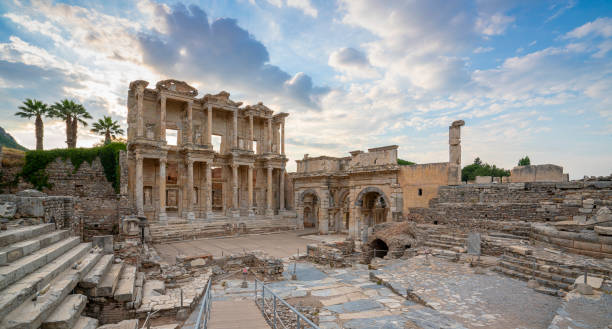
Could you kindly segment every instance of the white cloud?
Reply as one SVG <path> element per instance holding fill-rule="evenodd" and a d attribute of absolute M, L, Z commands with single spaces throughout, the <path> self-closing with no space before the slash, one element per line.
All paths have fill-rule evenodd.
<path fill-rule="evenodd" d="M 479 54 L 480 53 L 485 53 L 493 51 L 495 49 L 492 47 L 484 47 L 480 46 L 473 50 L 473 53 Z"/>
<path fill-rule="evenodd" d="M 612 36 L 612 18 L 606 17 L 602 17 L 604 18 L 599 18 L 594 21 L 585 24 L 572 30 L 564 35 L 564 38 L 583 38 L 590 35 L 603 37 L 607 38 Z"/>
<path fill-rule="evenodd" d="M 299 9 L 301 11 L 306 15 L 316 18 L 318 15 L 318 11 L 312 4 L 310 0 L 267 0 L 267 2 L 276 7 L 281 8 L 285 5 L 288 7 Z"/>
<path fill-rule="evenodd" d="M 478 32 L 488 36 L 498 35 L 503 34 L 510 24 L 514 22 L 515 18 L 511 16 L 507 16 L 500 13 L 496 13 L 492 15 L 482 15 L 477 18 L 475 27 Z"/>

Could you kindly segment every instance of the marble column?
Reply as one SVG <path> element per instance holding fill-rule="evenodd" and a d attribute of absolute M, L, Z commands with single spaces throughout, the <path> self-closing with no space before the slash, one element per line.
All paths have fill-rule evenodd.
<path fill-rule="evenodd" d="M 144 216 L 144 206 L 143 183 L 143 156 L 140 154 L 136 154 L 136 192 L 135 190 L 136 196 L 136 204 L 137 212 L 138 216 Z"/>
<path fill-rule="evenodd" d="M 281 124 L 281 154 L 284 155 L 285 155 L 285 124 L 284 120 Z"/>
<path fill-rule="evenodd" d="M 254 215 L 253 194 L 253 165 L 249 165 L 248 168 L 248 178 L 247 176 L 248 182 L 248 213 L 249 217 L 253 217 Z"/>
<path fill-rule="evenodd" d="M 273 168 L 269 166 L 268 168 L 267 166 L 267 195 L 266 199 L 267 203 L 266 210 L 266 216 L 272 216 L 274 215 L 273 204 L 273 195 L 272 182 L 272 178 Z"/>
<path fill-rule="evenodd" d="M 285 168 L 281 168 L 279 171 L 280 175 L 279 182 L 280 180 L 279 189 L 279 202 L 280 206 L 278 210 L 283 211 L 285 210 L 284 189 L 285 191 L 284 180 L 285 172 Z"/>
<path fill-rule="evenodd" d="M 166 172 L 167 159 L 162 157 L 159 161 L 159 176 L 158 189 L 159 195 L 159 204 L 158 217 L 159 221 L 167 221 L 166 206 L 166 179 L 167 181 Z"/>
<path fill-rule="evenodd" d="M 188 101 L 186 107 L 187 105 L 187 127 L 186 125 L 187 132 L 186 134 L 187 144 L 192 144 L 193 142 L 193 101 Z"/>
<path fill-rule="evenodd" d="M 239 165 L 237 164 L 233 164 L 231 165 L 232 171 L 232 212 L 231 210 L 232 217 L 239 217 L 240 215 L 240 211 L 238 201 L 238 171 Z"/>
<path fill-rule="evenodd" d="M 210 162 L 206 162 L 206 168 L 205 172 L 206 180 L 206 205 L 207 219 L 212 219 L 213 214 L 212 207 L 212 161 L 208 161 Z"/>
<path fill-rule="evenodd" d="M 253 116 L 251 113 L 249 116 L 249 140 L 250 138 L 249 146 L 250 144 L 249 148 L 250 150 L 255 152 L 256 153 L 257 151 L 253 149 L 254 132 L 253 125 Z"/>
<path fill-rule="evenodd" d="M 166 142 L 166 96 L 161 96 L 160 113 L 160 139 L 165 142 Z"/>
<path fill-rule="evenodd" d="M 144 89 L 145 87 L 141 85 L 140 84 L 137 88 L 136 96 L 137 98 L 137 116 L 138 114 L 137 121 L 137 137 L 142 137 L 145 135 L 144 132 L 144 120 L 143 107 Z"/>
<path fill-rule="evenodd" d="M 195 216 L 193 210 L 193 198 L 194 176 L 193 167 L 194 161 L 191 159 L 187 159 L 187 185 L 186 183 L 187 195 L 186 215 L 185 215 L 188 220 L 194 220 Z"/>
<path fill-rule="evenodd" d="M 238 118 L 237 120 L 238 115 L 238 111 L 236 109 L 233 114 L 233 131 L 232 146 L 234 149 L 238 148 Z"/>
<path fill-rule="evenodd" d="M 274 152 L 272 151 L 273 139 L 272 121 L 272 117 L 271 116 L 268 120 L 268 138 L 267 142 L 268 152 L 270 153 Z"/>
<path fill-rule="evenodd" d="M 212 105 L 210 104 L 208 104 L 207 115 L 207 135 L 206 140 L 208 145 L 211 145 L 212 143 Z"/>

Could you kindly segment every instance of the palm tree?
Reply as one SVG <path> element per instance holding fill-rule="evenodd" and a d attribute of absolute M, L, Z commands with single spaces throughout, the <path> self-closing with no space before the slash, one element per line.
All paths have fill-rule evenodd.
<path fill-rule="evenodd" d="M 86 126 L 88 125 L 83 119 L 91 119 L 91 116 L 82 105 L 68 99 L 64 99 L 51 106 L 51 116 L 65 121 L 66 127 L 67 148 L 76 148 L 78 124 L 79 122 Z"/>
<path fill-rule="evenodd" d="M 35 126 L 36 146 L 36 150 L 43 150 L 43 143 L 44 127 L 42 119 L 43 116 L 49 116 L 49 109 L 48 105 L 38 100 L 27 98 L 23 103 L 23 105 L 18 107 L 20 111 L 15 113 L 15 115 L 24 118 L 30 119 L 35 116 Z"/>
<path fill-rule="evenodd" d="M 91 131 L 92 132 L 105 136 L 104 144 L 108 144 L 111 142 L 111 138 L 115 139 L 117 135 L 123 135 L 124 131 L 115 120 L 114 122 L 110 116 L 103 116 L 103 118 L 98 120 L 97 122 L 93 123 Z"/>

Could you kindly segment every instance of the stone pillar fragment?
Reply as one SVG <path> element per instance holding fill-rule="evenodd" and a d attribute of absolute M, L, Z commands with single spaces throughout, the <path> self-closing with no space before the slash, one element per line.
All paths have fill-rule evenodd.
<path fill-rule="evenodd" d="M 266 216 L 273 216 L 274 214 L 272 199 L 273 198 L 272 181 L 272 177 L 273 169 L 270 165 L 267 168 L 267 195 Z"/>
<path fill-rule="evenodd" d="M 234 149 L 238 148 L 238 119 L 237 121 L 238 112 L 236 109 L 233 114 L 233 133 L 232 146 Z"/>
<path fill-rule="evenodd" d="M 187 200 L 186 211 L 186 215 L 185 215 L 188 220 L 194 220 L 195 216 L 193 211 L 194 197 L 193 189 L 194 185 L 194 178 L 193 167 L 194 161 L 191 159 L 187 159 L 187 187 L 186 185 L 187 193 Z"/>
<path fill-rule="evenodd" d="M 137 102 L 137 136 L 139 137 L 143 137 L 144 135 L 144 119 L 143 106 L 144 90 L 145 86 L 140 84 L 137 88 L 136 94 Z"/>
<path fill-rule="evenodd" d="M 192 144 L 193 142 L 193 103 L 194 102 L 191 101 L 187 102 L 187 128 L 186 126 L 187 132 L 186 136 L 187 140 L 187 144 Z"/>
<path fill-rule="evenodd" d="M 460 136 L 460 132 L 461 126 L 465 126 L 465 122 L 463 120 L 459 120 L 453 122 L 451 126 L 449 126 L 449 160 L 448 181 L 448 185 L 459 185 L 461 182 L 461 153 Z"/>
<path fill-rule="evenodd" d="M 138 216 L 144 216 L 144 212 L 143 177 L 143 156 L 140 154 L 136 154 L 136 192 L 135 190 L 136 196 L 136 205 Z"/>
<path fill-rule="evenodd" d="M 212 161 L 206 163 L 205 176 L 206 174 L 206 203 L 207 219 L 211 219 L 213 215 L 212 208 Z"/>
<path fill-rule="evenodd" d="M 284 120 L 281 124 L 281 154 L 284 155 L 285 155 L 285 124 Z"/>
<path fill-rule="evenodd" d="M 250 217 L 254 216 L 253 205 L 253 165 L 249 165 L 248 168 L 248 178 L 247 176 L 248 182 L 248 213 L 249 217 Z"/>
<path fill-rule="evenodd" d="M 159 191 L 159 202 L 158 217 L 159 221 L 167 221 L 166 206 L 166 169 L 167 159 L 162 157 L 159 161 L 159 180 L 158 185 Z"/>
<path fill-rule="evenodd" d="M 253 150 L 254 131 L 253 124 L 253 116 L 251 113 L 249 116 L 249 140 L 250 138 L 249 145 L 249 150 L 256 152 L 256 150 Z"/>
<path fill-rule="evenodd" d="M 208 104 L 207 115 L 207 138 L 206 140 L 208 145 L 211 145 L 212 143 L 212 105 L 210 104 Z"/>
<path fill-rule="evenodd" d="M 160 139 L 165 142 L 166 140 L 166 96 L 161 96 L 160 105 Z"/>
<path fill-rule="evenodd" d="M 268 136 L 267 144 L 268 152 L 271 153 L 272 153 L 273 138 L 272 121 L 272 117 L 271 116 L 268 120 Z"/>

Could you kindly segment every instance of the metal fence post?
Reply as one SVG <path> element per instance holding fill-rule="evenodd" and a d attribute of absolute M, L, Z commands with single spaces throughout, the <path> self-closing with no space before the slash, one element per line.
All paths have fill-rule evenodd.
<path fill-rule="evenodd" d="M 262 282 L 262 311 L 265 315 L 265 286 Z"/>
<path fill-rule="evenodd" d="M 300 319 L 299 314 L 295 315 L 297 316 L 297 329 L 300 329 Z"/>
<path fill-rule="evenodd" d="M 274 315 L 273 328 L 276 329 L 277 327 L 276 323 L 277 319 L 276 302 L 276 295 L 274 295 L 273 300 L 273 311 Z"/>

